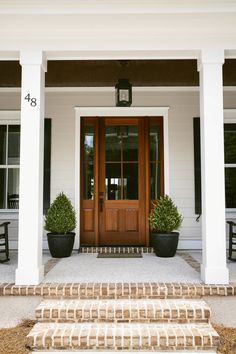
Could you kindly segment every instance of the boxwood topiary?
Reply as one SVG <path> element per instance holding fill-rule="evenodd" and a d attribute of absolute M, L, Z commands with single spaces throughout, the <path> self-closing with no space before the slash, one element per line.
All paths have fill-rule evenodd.
<path fill-rule="evenodd" d="M 76 218 L 75 211 L 70 201 L 62 191 L 56 198 L 48 210 L 46 215 L 45 222 L 45 229 L 50 232 L 54 234 L 66 234 L 70 232 L 75 229 L 76 225 Z"/>
<path fill-rule="evenodd" d="M 168 195 L 163 196 L 165 197 L 161 197 L 153 202 L 153 207 L 150 213 L 150 215 L 149 219 L 151 230 L 158 233 L 169 233 L 175 230 L 178 230 L 181 226 L 183 219 L 182 215 L 178 212 L 178 210 L 176 206 Z"/>

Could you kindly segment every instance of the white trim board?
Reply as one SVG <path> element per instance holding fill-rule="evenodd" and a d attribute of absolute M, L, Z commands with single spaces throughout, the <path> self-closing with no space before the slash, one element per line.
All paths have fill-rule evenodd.
<path fill-rule="evenodd" d="M 164 151 L 164 193 L 169 195 L 169 149 L 168 122 L 168 115 L 169 107 L 75 107 L 75 206 L 77 217 L 77 224 L 76 233 L 79 237 L 80 224 L 79 226 L 80 218 L 80 131 L 81 117 L 123 117 L 152 117 L 163 116 L 163 129 Z M 79 247 L 79 239 L 78 244 L 75 245 Z"/>
<path fill-rule="evenodd" d="M 191 0 L 186 1 L 184 0 L 171 0 L 167 1 L 159 0 L 150 0 L 145 2 L 142 0 L 137 0 L 134 2 L 131 0 L 121 1 L 110 1 L 82 0 L 77 2 L 65 0 L 56 1 L 56 6 L 49 0 L 36 1 L 31 2 L 24 0 L 19 3 L 19 0 L 12 0 L 4 1 L 2 0 L 0 8 L 2 14 L 81 14 L 117 14 L 156 14 L 201 13 L 236 12 L 236 5 L 234 1 L 230 0 L 197 0 L 199 1 Z"/>
<path fill-rule="evenodd" d="M 236 123 L 236 109 L 234 108 L 230 108 L 232 109 L 224 109 L 224 123 Z"/>
<path fill-rule="evenodd" d="M 99 87 L 101 86 L 87 87 L 86 86 L 80 87 L 66 87 L 60 86 L 62 87 L 45 87 L 45 93 L 68 93 L 72 92 L 79 93 L 98 93 L 96 92 L 103 93 L 115 93 L 115 87 L 107 86 Z M 133 86 L 132 91 L 136 93 L 165 92 L 199 92 L 199 86 Z M 0 93 L 21 93 L 21 87 L 0 87 Z M 236 86 L 224 86 L 223 89 L 224 92 L 236 92 Z"/>
<path fill-rule="evenodd" d="M 20 124 L 20 114 L 21 114 L 20 110 L 0 110 L 0 124 L 10 124 L 8 123 L 15 124 Z"/>

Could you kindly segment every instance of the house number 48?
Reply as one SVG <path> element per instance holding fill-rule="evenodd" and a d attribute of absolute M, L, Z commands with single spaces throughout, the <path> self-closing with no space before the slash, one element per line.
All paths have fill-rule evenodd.
<path fill-rule="evenodd" d="M 25 100 L 27 100 L 32 107 L 36 107 L 37 105 L 37 99 L 30 96 L 30 93 L 29 93 L 25 96 Z"/>

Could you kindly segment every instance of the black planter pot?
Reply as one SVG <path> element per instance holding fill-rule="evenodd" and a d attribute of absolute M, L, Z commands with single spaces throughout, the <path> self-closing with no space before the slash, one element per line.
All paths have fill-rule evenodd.
<path fill-rule="evenodd" d="M 154 249 L 156 256 L 161 257 L 166 257 L 164 258 L 170 257 L 174 257 L 176 253 L 177 247 L 178 246 L 179 234 L 178 232 L 172 232 L 170 233 L 152 233 L 152 245 Z"/>
<path fill-rule="evenodd" d="M 58 234 L 48 233 L 47 236 L 48 243 L 50 252 L 53 258 L 63 258 L 68 257 L 71 255 L 73 248 L 75 236 L 75 233 L 71 232 L 67 234 Z"/>

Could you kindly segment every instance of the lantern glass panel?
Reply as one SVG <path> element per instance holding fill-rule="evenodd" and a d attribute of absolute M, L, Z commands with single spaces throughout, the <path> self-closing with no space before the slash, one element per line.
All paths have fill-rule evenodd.
<path fill-rule="evenodd" d="M 129 90 L 125 89 L 120 89 L 119 92 L 119 101 L 124 101 L 128 102 L 129 100 Z"/>

